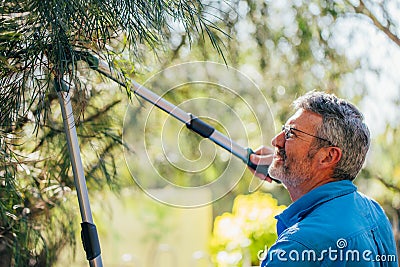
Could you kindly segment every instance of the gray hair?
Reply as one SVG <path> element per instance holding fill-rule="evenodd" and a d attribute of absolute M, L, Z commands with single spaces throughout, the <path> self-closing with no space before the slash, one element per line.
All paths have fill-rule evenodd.
<path fill-rule="evenodd" d="M 362 167 L 366 157 L 370 144 L 370 133 L 368 127 L 363 121 L 364 118 L 361 112 L 352 104 L 345 100 L 339 98 L 334 95 L 321 92 L 316 92 L 312 91 L 296 99 L 293 103 L 294 109 L 302 109 L 316 113 L 322 116 L 323 121 L 321 126 L 317 128 L 317 135 L 330 141 L 331 145 L 339 147 L 342 151 L 342 157 L 335 167 L 332 177 L 341 180 L 354 180 Z M 315 138 L 314 145 L 318 147 L 324 146 L 325 141 Z"/>

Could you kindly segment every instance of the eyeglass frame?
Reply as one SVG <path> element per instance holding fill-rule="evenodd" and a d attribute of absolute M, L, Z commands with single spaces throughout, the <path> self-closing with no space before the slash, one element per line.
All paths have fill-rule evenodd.
<path fill-rule="evenodd" d="M 329 143 L 329 145 L 334 146 L 332 142 L 324 138 L 314 135 L 308 133 L 290 126 L 288 125 L 282 125 L 281 131 L 285 132 L 284 133 L 285 140 L 287 140 L 291 137 L 288 137 L 288 133 L 290 133 L 290 131 L 297 131 L 307 135 L 321 140 Z"/>

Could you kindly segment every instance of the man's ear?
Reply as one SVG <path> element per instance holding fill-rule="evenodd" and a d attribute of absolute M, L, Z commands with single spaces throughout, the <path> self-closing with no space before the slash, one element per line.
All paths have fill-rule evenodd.
<path fill-rule="evenodd" d="M 340 148 L 336 147 L 325 147 L 327 148 L 323 148 L 321 152 L 322 152 L 320 159 L 320 164 L 328 166 L 335 165 L 336 165 L 341 158 L 342 156 L 342 152 Z"/>

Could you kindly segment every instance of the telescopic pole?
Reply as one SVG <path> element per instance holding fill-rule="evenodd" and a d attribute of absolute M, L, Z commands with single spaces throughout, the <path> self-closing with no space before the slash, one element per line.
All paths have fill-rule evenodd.
<path fill-rule="evenodd" d="M 100 245 L 96 228 L 93 221 L 84 172 L 80 151 L 71 102 L 69 92 L 69 88 L 62 79 L 62 77 L 55 77 L 55 86 L 59 99 L 67 142 L 73 173 L 75 185 L 77 193 L 82 221 L 81 226 L 81 236 L 84 248 L 86 252 L 86 257 L 91 267 L 103 267 L 102 263 Z"/>
<path fill-rule="evenodd" d="M 129 83 L 133 85 L 135 94 L 164 111 L 185 124 L 189 129 L 206 138 L 214 142 L 214 143 L 228 151 L 258 172 L 268 176 L 268 171 L 269 165 L 256 165 L 250 161 L 250 155 L 254 153 L 252 149 L 243 147 L 202 120 L 184 111 L 175 105 L 174 105 L 135 81 L 130 79 Z M 93 55 L 88 52 L 81 51 L 81 59 L 87 62 L 90 68 L 95 70 L 116 82 L 127 89 L 128 86 L 122 73 L 117 71 L 104 61 Z M 281 183 L 280 181 L 271 178 L 274 182 Z"/>

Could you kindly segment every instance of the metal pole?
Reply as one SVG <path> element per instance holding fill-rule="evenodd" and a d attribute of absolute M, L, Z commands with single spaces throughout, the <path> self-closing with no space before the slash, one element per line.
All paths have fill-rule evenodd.
<path fill-rule="evenodd" d="M 81 234 L 83 245 L 86 252 L 86 256 L 91 267 L 103 267 L 101 256 L 100 246 L 97 233 L 95 224 L 94 226 L 90 205 L 84 172 L 75 124 L 68 86 L 59 77 L 55 79 L 55 86 L 59 98 L 62 115 L 70 157 L 78 199 L 82 221 L 81 225 L 82 229 Z"/>
<path fill-rule="evenodd" d="M 247 163 L 249 162 L 249 154 L 253 151 L 243 147 L 228 137 L 191 114 L 186 112 L 140 84 L 133 80 L 130 80 L 130 84 L 134 87 L 133 93 L 169 114 L 186 125 L 191 129 L 214 142 L 215 143 Z M 113 80 L 127 89 L 128 85 L 125 82 L 124 76 L 110 66 L 104 61 L 97 58 L 91 54 L 87 54 L 86 59 L 90 58 L 90 67 L 109 78 Z M 196 127 L 190 127 L 194 119 Z M 260 171 L 262 166 L 251 166 L 254 167 L 258 167 Z M 268 167 L 264 167 L 265 171 L 267 171 Z M 208 135 L 204 133 L 208 131 Z"/>
<path fill-rule="evenodd" d="M 134 93 L 182 122 L 185 123 L 188 128 L 206 138 L 214 142 L 214 143 L 228 151 L 240 159 L 250 167 L 260 173 L 268 175 L 268 171 L 269 165 L 256 165 L 250 161 L 250 155 L 254 153 L 251 148 L 245 148 L 200 119 L 184 111 L 175 105 L 169 102 L 140 84 L 133 80 L 130 80 L 130 84 L 134 87 Z M 106 62 L 87 52 L 82 52 L 82 59 L 86 61 L 91 68 L 113 80 L 127 89 L 128 85 L 125 82 L 124 76 L 109 65 Z M 270 177 L 275 182 L 280 183 L 280 181 Z"/>

